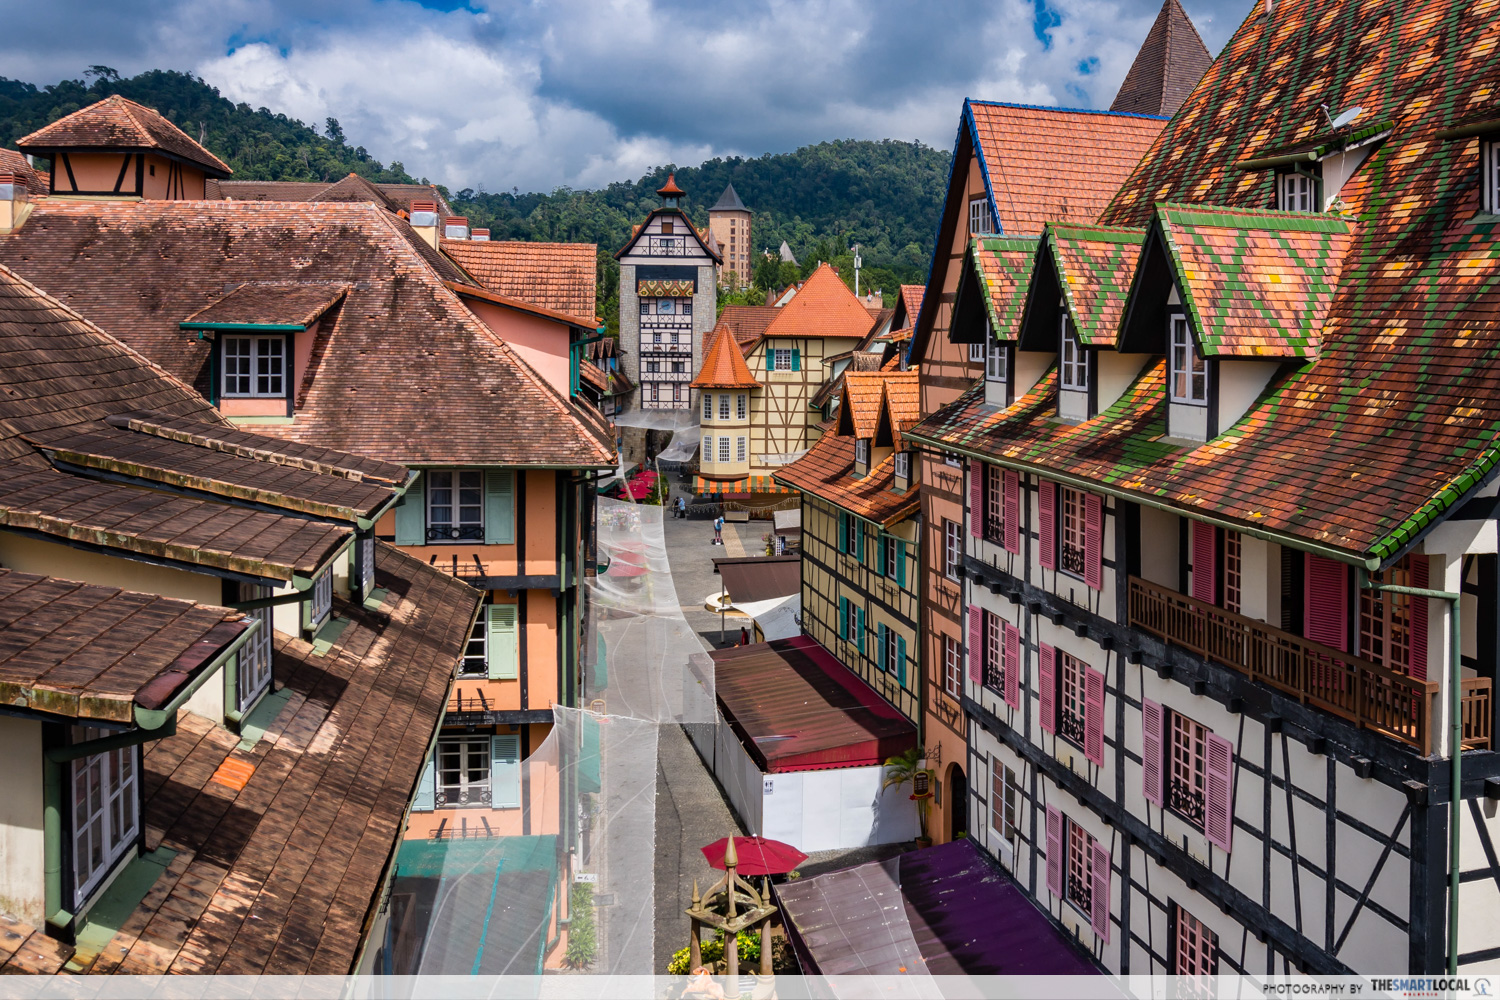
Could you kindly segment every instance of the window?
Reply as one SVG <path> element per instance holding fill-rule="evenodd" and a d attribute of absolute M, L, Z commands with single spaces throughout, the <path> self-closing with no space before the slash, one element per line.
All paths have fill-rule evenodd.
<path fill-rule="evenodd" d="M 440 737 L 437 747 L 437 807 L 465 807 L 488 806 L 491 802 L 491 740 L 488 736 Z"/>
<path fill-rule="evenodd" d="M 1005 540 L 1004 507 L 1004 469 L 994 465 L 985 465 L 984 487 L 983 520 L 983 537 L 989 542 L 1003 545 Z"/>
<path fill-rule="evenodd" d="M 713 397 L 711 393 L 704 393 L 702 401 L 703 403 L 703 413 L 702 415 L 704 420 L 713 420 Z"/>
<path fill-rule="evenodd" d="M 944 635 L 944 687 L 947 694 L 956 699 L 960 697 L 963 687 L 962 650 L 960 643 L 951 637 Z"/>
<path fill-rule="evenodd" d="M 640 301 L 640 315 L 649 315 L 653 312 L 652 305 L 654 300 L 647 298 L 642 298 Z"/>
<path fill-rule="evenodd" d="M 969 235 L 980 235 L 991 234 L 995 232 L 994 220 L 989 201 L 986 196 L 970 198 L 969 207 Z"/>
<path fill-rule="evenodd" d="M 792 371 L 792 350 L 778 348 L 773 351 L 773 358 L 774 370 L 779 371 Z"/>
<path fill-rule="evenodd" d="M 686 371 L 685 362 L 671 362 L 671 371 L 674 373 L 683 373 Z M 675 390 L 674 392 L 674 400 L 676 397 Z"/>
<path fill-rule="evenodd" d="M 1057 656 L 1059 679 L 1058 733 L 1082 748 L 1086 737 L 1086 682 L 1085 675 L 1088 668 L 1081 660 L 1059 650 Z"/>
<path fill-rule="evenodd" d="M 986 380 L 1002 383 L 1006 382 L 1008 378 L 1008 345 L 997 341 L 991 341 L 988 346 L 986 358 Z"/>
<path fill-rule="evenodd" d="M 887 673 L 900 674 L 904 665 L 900 661 L 902 656 L 904 644 L 894 629 L 887 626 L 881 626 L 882 646 L 879 652 L 879 664 L 881 669 Z"/>
<path fill-rule="evenodd" d="M 660 369 L 660 362 L 656 361 L 647 361 L 645 366 L 647 373 L 659 373 Z"/>
<path fill-rule="evenodd" d="M 895 453 L 894 460 L 894 474 L 896 479 L 910 481 L 910 453 L 903 451 Z"/>
<path fill-rule="evenodd" d="M 713 453 L 713 437 L 705 435 L 702 440 L 702 452 L 703 460 L 711 462 Z"/>
<path fill-rule="evenodd" d="M 719 438 L 718 461 L 722 463 L 727 463 L 731 460 L 730 455 L 731 441 L 729 437 L 725 436 Z"/>
<path fill-rule="evenodd" d="M 1087 917 L 1094 932 L 1101 941 L 1108 941 L 1110 926 L 1110 889 L 1112 863 L 1109 850 L 1080 826 L 1057 809 L 1049 806 L 1046 811 L 1046 879 L 1049 892 L 1068 901 Z"/>
<path fill-rule="evenodd" d="M 487 637 L 489 629 L 488 616 L 488 604 L 487 602 L 475 622 L 465 646 L 458 670 L 458 677 L 486 677 L 488 673 L 488 646 Z"/>
<path fill-rule="evenodd" d="M 693 312 L 692 299 L 684 298 L 677 301 L 677 314 L 684 316 L 691 316 Z"/>
<path fill-rule="evenodd" d="M 748 394 L 741 393 L 736 395 L 736 419 L 743 420 L 747 419 L 748 415 Z"/>
<path fill-rule="evenodd" d="M 1481 165 L 1481 181 L 1483 210 L 1489 214 L 1500 215 L 1500 139 L 1480 143 Z"/>
<path fill-rule="evenodd" d="M 483 473 L 479 470 L 432 470 L 427 472 L 428 526 L 427 541 L 484 541 Z"/>
<path fill-rule="evenodd" d="M 1092 915 L 1092 858 L 1094 838 L 1076 823 L 1069 821 L 1067 825 L 1067 875 L 1066 898 L 1086 915 Z"/>
<path fill-rule="evenodd" d="M 730 395 L 726 394 L 721 394 L 719 398 L 719 420 L 726 420 L 730 418 Z"/>
<path fill-rule="evenodd" d="M 862 556 L 860 542 L 860 523 L 854 516 L 845 515 L 846 551 L 851 554 L 858 554 Z"/>
<path fill-rule="evenodd" d="M 1188 717 L 1172 712 L 1169 716 L 1170 752 L 1167 772 L 1166 805 L 1201 830 L 1205 824 L 1206 728 Z"/>
<path fill-rule="evenodd" d="M 1170 343 L 1171 370 L 1170 377 L 1171 398 L 1172 402 L 1207 405 L 1207 361 L 1195 344 L 1185 316 L 1175 313 L 1171 318 Z"/>
<path fill-rule="evenodd" d="M 1086 550 L 1085 529 L 1086 520 L 1085 497 L 1083 491 L 1065 487 L 1059 487 L 1061 514 L 1060 522 L 1061 530 L 1060 563 L 1062 571 L 1081 578 L 1085 575 Z"/>
<path fill-rule="evenodd" d="M 1063 319 L 1063 333 L 1061 341 L 1061 364 L 1060 368 L 1062 388 L 1077 391 L 1087 391 L 1089 387 L 1089 361 L 1088 352 L 1068 330 L 1068 321 L 1066 315 Z"/>
<path fill-rule="evenodd" d="M 851 641 L 857 641 L 859 637 L 859 610 L 857 605 L 852 601 L 845 599 L 842 603 L 842 611 L 845 619 L 841 622 L 841 629 L 842 637 Z"/>
<path fill-rule="evenodd" d="M 361 600 L 368 599 L 375 589 L 375 570 L 376 554 L 375 539 L 372 533 L 362 537 L 359 541 L 359 596 Z"/>
<path fill-rule="evenodd" d="M 956 468 L 962 468 L 963 464 L 961 456 L 951 453 L 944 453 L 944 463 L 948 466 Z"/>
<path fill-rule="evenodd" d="M 900 571 L 898 564 L 902 554 L 899 541 L 895 536 L 888 535 L 881 537 L 881 570 L 882 574 L 892 579 L 897 579 Z"/>
<path fill-rule="evenodd" d="M 1015 772 L 998 760 L 991 758 L 991 779 L 990 808 L 991 828 L 1000 839 L 1008 844 L 1013 844 L 1016 835 L 1018 814 L 1019 783 Z"/>
<path fill-rule="evenodd" d="M 1278 206 L 1281 210 L 1291 212 L 1316 212 L 1314 201 L 1315 179 L 1307 175 L 1289 172 L 1278 175 Z"/>
<path fill-rule="evenodd" d="M 138 832 L 137 800 L 138 794 L 139 748 L 133 746 L 87 756 L 72 762 L 73 909 L 78 910 L 118 860 L 134 847 Z M 76 744 L 113 735 L 110 731 L 90 727 L 74 726 L 71 730 L 72 743 Z"/>
<path fill-rule="evenodd" d="M 1004 656 L 1004 623 L 1000 616 L 986 610 L 983 614 L 983 668 L 982 673 L 984 685 L 996 691 L 1003 691 L 1005 684 L 1005 671 L 1007 667 Z"/>
<path fill-rule="evenodd" d="M 330 566 L 317 576 L 314 580 L 309 601 L 305 604 L 308 614 L 303 626 L 310 630 L 317 630 L 331 616 L 333 591 L 332 567 Z"/>
<path fill-rule="evenodd" d="M 1172 975 L 1186 978 L 1190 981 L 1179 983 L 1179 995 L 1208 997 L 1214 995 L 1211 979 L 1215 974 L 1217 955 L 1217 936 L 1202 923 L 1180 906 L 1174 903 L 1171 910 L 1172 934 Z"/>
<path fill-rule="evenodd" d="M 963 532 L 961 523 L 945 519 L 943 523 L 944 531 L 944 575 L 950 580 L 957 582 L 962 580 Z"/>
<path fill-rule="evenodd" d="M 285 336 L 247 337 L 223 337 L 222 345 L 223 361 L 222 395 L 240 397 L 285 397 Z"/>
<path fill-rule="evenodd" d="M 258 630 L 239 651 L 236 667 L 236 708 L 243 713 L 250 708 L 271 683 L 274 646 L 273 608 L 265 607 L 246 612 L 247 616 L 259 622 Z M 271 597 L 271 588 L 241 582 L 239 586 L 239 600 L 247 601 Z"/>
<path fill-rule="evenodd" d="M 736 462 L 747 462 L 747 439 L 744 435 L 736 437 Z"/>
<path fill-rule="evenodd" d="M 855 461 L 857 465 L 868 466 L 869 462 L 869 443 L 867 439 L 857 439 L 855 442 Z"/>
<path fill-rule="evenodd" d="M 1241 533 L 1230 530 L 1223 530 L 1222 568 L 1223 588 L 1222 605 L 1224 609 L 1236 614 L 1240 612 L 1242 592 L 1242 558 Z"/>
<path fill-rule="evenodd" d="M 1413 598 L 1409 595 L 1366 589 L 1360 589 L 1360 656 L 1402 673 L 1411 673 L 1413 637 Z M 1401 586 L 1426 587 L 1426 581 L 1417 582 L 1412 579 L 1412 557 L 1408 555 L 1384 572 L 1370 574 L 1371 582 Z M 1425 650 L 1418 654 L 1425 674 Z M 1421 611 L 1425 615 L 1425 601 L 1420 601 Z"/>
<path fill-rule="evenodd" d="M 969 361 L 973 363 L 985 363 L 987 355 L 986 343 L 981 342 L 979 343 L 972 343 L 968 345 L 968 349 Z"/>

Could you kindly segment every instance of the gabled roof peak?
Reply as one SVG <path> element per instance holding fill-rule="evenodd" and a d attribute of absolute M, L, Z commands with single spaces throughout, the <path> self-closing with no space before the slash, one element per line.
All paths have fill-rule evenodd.
<path fill-rule="evenodd" d="M 728 389 L 733 388 L 753 389 L 759 387 L 759 383 L 750 371 L 730 325 L 721 322 L 711 333 L 700 373 L 691 383 L 692 388 Z"/>
<path fill-rule="evenodd" d="M 228 177 L 232 172 L 231 168 L 155 110 L 118 95 L 113 95 L 62 118 L 20 139 L 16 145 L 23 151 L 49 156 L 53 150 L 152 150 L 193 163 L 213 177 Z"/>

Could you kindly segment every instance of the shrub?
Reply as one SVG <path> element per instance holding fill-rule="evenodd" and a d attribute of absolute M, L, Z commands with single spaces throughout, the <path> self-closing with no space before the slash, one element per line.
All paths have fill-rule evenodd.
<path fill-rule="evenodd" d="M 597 934 L 594 909 L 594 892 L 588 883 L 574 883 L 570 896 L 570 912 L 571 918 L 565 961 L 570 968 L 583 969 L 591 965 L 596 957 L 597 945 Z"/>

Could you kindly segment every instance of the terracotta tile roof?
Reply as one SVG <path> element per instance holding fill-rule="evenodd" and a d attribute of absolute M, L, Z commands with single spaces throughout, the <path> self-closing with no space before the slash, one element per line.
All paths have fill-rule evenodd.
<path fill-rule="evenodd" d="M 1337 290 L 1340 271 L 1353 238 L 1350 223 L 1336 216 L 1165 205 L 1158 212 L 1158 231 L 1163 233 L 1181 296 L 1205 355 L 1238 356 L 1315 357 L 1318 339 Z"/>
<path fill-rule="evenodd" d="M 699 375 L 689 384 L 694 388 L 715 388 L 724 389 L 739 388 L 752 389 L 759 388 L 760 384 L 751 373 L 729 327 L 721 323 L 711 332 Z"/>
<path fill-rule="evenodd" d="M 926 289 L 924 285 L 904 284 L 900 286 L 895 316 L 893 322 L 904 328 L 910 326 L 919 314 Z"/>
<path fill-rule="evenodd" d="M 210 328 L 217 325 L 260 325 L 305 328 L 311 326 L 322 314 L 342 300 L 349 289 L 349 285 L 329 284 L 254 283 L 239 286 L 183 319 L 179 325 L 184 328 Z"/>
<path fill-rule="evenodd" d="M 16 145 L 23 151 L 49 157 L 53 151 L 110 149 L 155 150 L 193 163 L 217 176 L 226 177 L 233 173 L 228 166 L 155 110 L 118 95 L 114 95 L 64 117 L 20 139 Z"/>
<path fill-rule="evenodd" d="M 209 180 L 206 193 L 208 198 L 218 200 L 305 202 L 315 200 L 316 196 L 329 190 L 332 185 L 322 181 L 310 181 Z M 437 204 L 439 217 L 453 215 L 452 207 L 435 186 L 416 184 L 370 183 L 382 199 L 368 199 L 384 206 L 385 202 L 393 203 L 394 207 L 410 214 L 412 201 L 431 201 Z"/>
<path fill-rule="evenodd" d="M 854 473 L 855 437 L 824 433 L 804 457 L 774 473 L 777 482 L 813 495 L 877 524 L 890 525 L 916 513 L 920 504 L 919 490 L 912 488 L 900 494 L 894 491 L 894 454 L 888 456 L 863 477 L 855 478 Z"/>
<path fill-rule="evenodd" d="M 442 239 L 439 244 L 442 251 L 486 289 L 514 299 L 536 304 L 558 312 L 595 321 L 597 316 L 596 297 L 597 248 L 595 244 L 457 240 Z"/>
<path fill-rule="evenodd" d="M 1048 226 L 1042 238 L 1054 267 L 1078 338 L 1083 344 L 1098 347 L 1113 347 L 1145 234 L 1145 229 L 1117 228 L 1057 224 Z"/>
<path fill-rule="evenodd" d="M 870 330 L 872 318 L 861 302 L 845 284 L 831 265 L 825 263 L 818 266 L 790 302 L 776 309 L 777 314 L 764 331 L 763 337 L 862 338 Z"/>
<path fill-rule="evenodd" d="M 599 319 L 559 312 L 541 305 L 507 296 L 465 282 L 445 281 L 444 285 L 462 298 L 498 304 L 510 309 L 549 319 L 592 332 L 597 330 L 600 323 Z"/>
<path fill-rule="evenodd" d="M 1166 123 L 1163 118 L 1128 114 L 1033 107 L 966 100 L 964 123 L 972 132 L 1002 235 L 1039 234 L 1046 222 L 1091 223 L 1098 217 L 1119 185 L 1154 142 Z"/>
<path fill-rule="evenodd" d="M 375 184 L 353 172 L 315 193 L 306 200 L 313 202 L 350 202 L 361 201 L 374 203 L 395 213 L 401 207 Z"/>
<path fill-rule="evenodd" d="M 207 664 L 249 627 L 245 614 L 225 608 L 0 568 L 0 697 L 7 706 L 22 706 L 73 718 L 134 724 L 134 706 L 156 710 L 169 702 Z"/>
<path fill-rule="evenodd" d="M 757 306 L 731 305 L 725 307 L 719 318 L 719 324 L 728 326 L 733 333 L 737 342 L 746 353 L 759 339 L 770 324 L 776 317 L 780 310 L 773 306 Z"/>
<path fill-rule="evenodd" d="M 1110 108 L 1114 111 L 1170 116 L 1176 112 L 1208 69 L 1213 60 L 1191 20 L 1178 0 L 1165 0 Z"/>
<path fill-rule="evenodd" d="M 453 674 L 482 595 L 383 543 L 377 543 L 376 584 L 387 592 L 383 605 L 373 610 L 335 596 L 332 613 L 349 624 L 325 655 L 300 639 L 276 636 L 274 682 L 289 699 L 259 740 L 247 746 L 239 736 L 181 711 L 176 734 L 146 746 L 142 771 L 145 848 L 166 847 L 177 854 L 144 898 L 99 951 L 52 943 L 11 920 L 7 929 L 22 943 L 0 970 L 55 972 L 68 958 L 91 974 L 347 974 L 351 971 L 403 830 L 403 820 L 450 689 Z"/>
<path fill-rule="evenodd" d="M 597 410 L 563 397 L 471 313 L 445 282 L 444 267 L 460 281 L 463 273 L 413 233 L 404 221 L 370 204 L 238 202 L 82 202 L 49 200 L 37 203 L 23 228 L 0 241 L 0 263 L 10 265 L 207 395 L 209 346 L 179 328 L 179 321 L 221 297 L 226 286 L 249 282 L 339 283 L 352 286 L 330 329 L 320 331 L 299 390 L 295 423 L 265 426 L 266 434 L 404 464 L 608 466 L 614 461 L 614 434 Z"/>
<path fill-rule="evenodd" d="M 47 176 L 34 169 L 20 152 L 0 147 L 0 173 L 14 174 L 26 180 L 29 194 L 33 196 L 47 194 L 49 190 Z"/>
<path fill-rule="evenodd" d="M 889 424 L 894 440 L 893 445 L 899 450 L 902 446 L 902 434 L 921 420 L 920 390 L 917 371 L 882 373 L 884 378 L 881 420 Z"/>
<path fill-rule="evenodd" d="M 839 413 L 840 425 L 843 433 L 860 438 L 869 438 L 873 436 L 882 401 L 884 381 L 888 376 L 884 373 L 846 370 L 843 374 L 843 388 Z"/>
<path fill-rule="evenodd" d="M 609 374 L 591 362 L 580 365 L 580 376 L 598 391 L 602 393 L 608 393 L 610 386 Z"/>
<path fill-rule="evenodd" d="M 998 340 L 1012 341 L 1016 338 L 1026 300 L 1038 243 L 1037 238 L 1015 237 L 977 237 L 970 240 L 970 258 L 977 270 L 991 330 Z"/>

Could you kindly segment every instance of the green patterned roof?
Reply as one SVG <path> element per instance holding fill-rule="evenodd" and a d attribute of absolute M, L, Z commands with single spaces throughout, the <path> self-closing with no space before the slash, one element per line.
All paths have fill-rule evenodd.
<path fill-rule="evenodd" d="M 973 237 L 970 242 L 969 257 L 975 268 L 991 329 L 998 340 L 1015 340 L 1025 301 L 1038 240 L 1025 237 Z"/>
<path fill-rule="evenodd" d="M 1129 228 L 1048 224 L 1043 236 L 1079 340 L 1087 346 L 1113 347 L 1145 234 L 1144 228 Z"/>

